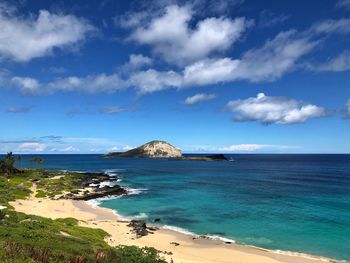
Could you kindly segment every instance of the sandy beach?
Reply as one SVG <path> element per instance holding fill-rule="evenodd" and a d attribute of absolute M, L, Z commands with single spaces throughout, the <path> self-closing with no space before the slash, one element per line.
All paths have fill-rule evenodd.
<path fill-rule="evenodd" d="M 19 200 L 9 203 L 19 212 L 46 217 L 53 219 L 71 217 L 76 218 L 81 226 L 104 229 L 110 236 L 105 239 L 111 246 L 124 245 L 135 245 L 141 247 L 150 246 L 162 251 L 161 255 L 170 263 L 171 257 L 175 263 L 197 263 L 201 262 L 244 263 L 275 263 L 279 262 L 294 263 L 303 263 L 332 262 L 327 259 L 300 254 L 294 255 L 283 254 L 259 248 L 234 244 L 225 244 L 223 241 L 204 238 L 194 238 L 194 236 L 167 229 L 160 229 L 149 235 L 139 238 L 137 238 L 128 225 L 128 222 L 124 220 L 111 210 L 95 206 L 85 201 L 70 200 L 66 199 L 54 200 L 46 198 L 35 198 L 33 193 L 27 200 Z"/>

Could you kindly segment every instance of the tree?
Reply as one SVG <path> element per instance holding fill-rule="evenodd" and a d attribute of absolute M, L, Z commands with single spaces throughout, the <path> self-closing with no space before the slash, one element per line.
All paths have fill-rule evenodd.
<path fill-rule="evenodd" d="M 3 160 L 1 158 L 0 163 L 0 173 L 3 173 L 7 175 L 10 175 L 15 173 L 18 172 L 18 171 L 15 166 L 15 161 L 16 161 L 14 156 L 12 152 L 9 152 Z"/>

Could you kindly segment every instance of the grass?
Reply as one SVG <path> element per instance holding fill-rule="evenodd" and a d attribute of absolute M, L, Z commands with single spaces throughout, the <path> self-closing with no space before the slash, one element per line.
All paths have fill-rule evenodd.
<path fill-rule="evenodd" d="M 79 183 L 84 175 L 79 173 L 68 173 L 63 178 L 51 179 L 63 172 L 55 171 L 45 171 L 41 169 L 28 169 L 23 173 L 12 176 L 8 178 L 0 174 L 0 204 L 9 207 L 0 211 L 0 262 L 17 263 L 21 262 L 50 263 L 62 262 L 71 263 L 132 263 L 136 262 L 141 263 L 166 263 L 160 258 L 157 250 L 153 248 L 140 248 L 133 246 L 121 246 L 114 248 L 109 246 L 104 240 L 109 234 L 100 229 L 95 229 L 79 226 L 77 220 L 73 218 L 58 219 L 54 220 L 38 216 L 28 215 L 14 211 L 7 202 L 15 200 L 27 198 L 31 193 L 30 189 L 34 180 L 37 183 L 38 189 L 36 196 L 41 197 L 52 196 L 58 193 L 73 190 L 79 188 Z"/>

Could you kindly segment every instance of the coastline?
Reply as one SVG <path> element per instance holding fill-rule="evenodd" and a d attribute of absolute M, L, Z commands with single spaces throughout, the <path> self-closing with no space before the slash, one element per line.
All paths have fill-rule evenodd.
<path fill-rule="evenodd" d="M 41 198 L 35 197 L 35 188 L 32 195 L 27 200 L 17 200 L 9 203 L 19 212 L 46 217 L 54 219 L 72 217 L 79 220 L 79 225 L 94 228 L 101 228 L 111 235 L 105 240 L 110 246 L 125 245 L 134 245 L 139 247 L 150 246 L 162 251 L 161 255 L 170 263 L 171 257 L 176 263 L 223 262 L 272 263 L 282 262 L 293 263 L 337 262 L 326 258 L 299 253 L 284 251 L 277 251 L 251 246 L 232 243 L 228 244 L 221 240 L 212 239 L 194 236 L 190 233 L 183 233 L 176 230 L 176 228 L 170 229 L 163 227 L 145 236 L 137 238 L 128 225 L 130 222 L 124 219 L 113 210 L 95 205 L 88 201 L 81 200 L 61 199 L 55 200 L 47 198 Z"/>

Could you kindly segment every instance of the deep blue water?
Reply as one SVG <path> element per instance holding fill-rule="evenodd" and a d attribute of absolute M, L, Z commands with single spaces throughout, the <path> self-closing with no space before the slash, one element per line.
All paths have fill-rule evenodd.
<path fill-rule="evenodd" d="M 350 155 L 230 155 L 236 160 L 231 162 L 213 161 L 209 162 L 197 161 L 173 161 L 154 159 L 104 159 L 94 155 L 45 155 L 45 168 L 74 170 L 107 171 L 117 174 L 122 179 L 121 184 L 129 188 L 144 189 L 135 194 L 112 200 L 102 201 L 101 206 L 115 209 L 122 215 L 129 217 L 144 217 L 148 222 L 160 217 L 162 224 L 179 227 L 200 234 L 217 235 L 233 239 L 237 242 L 266 248 L 308 253 L 350 261 Z M 24 156 L 21 165 L 26 167 L 32 165 L 27 161 L 31 156 Z"/>

